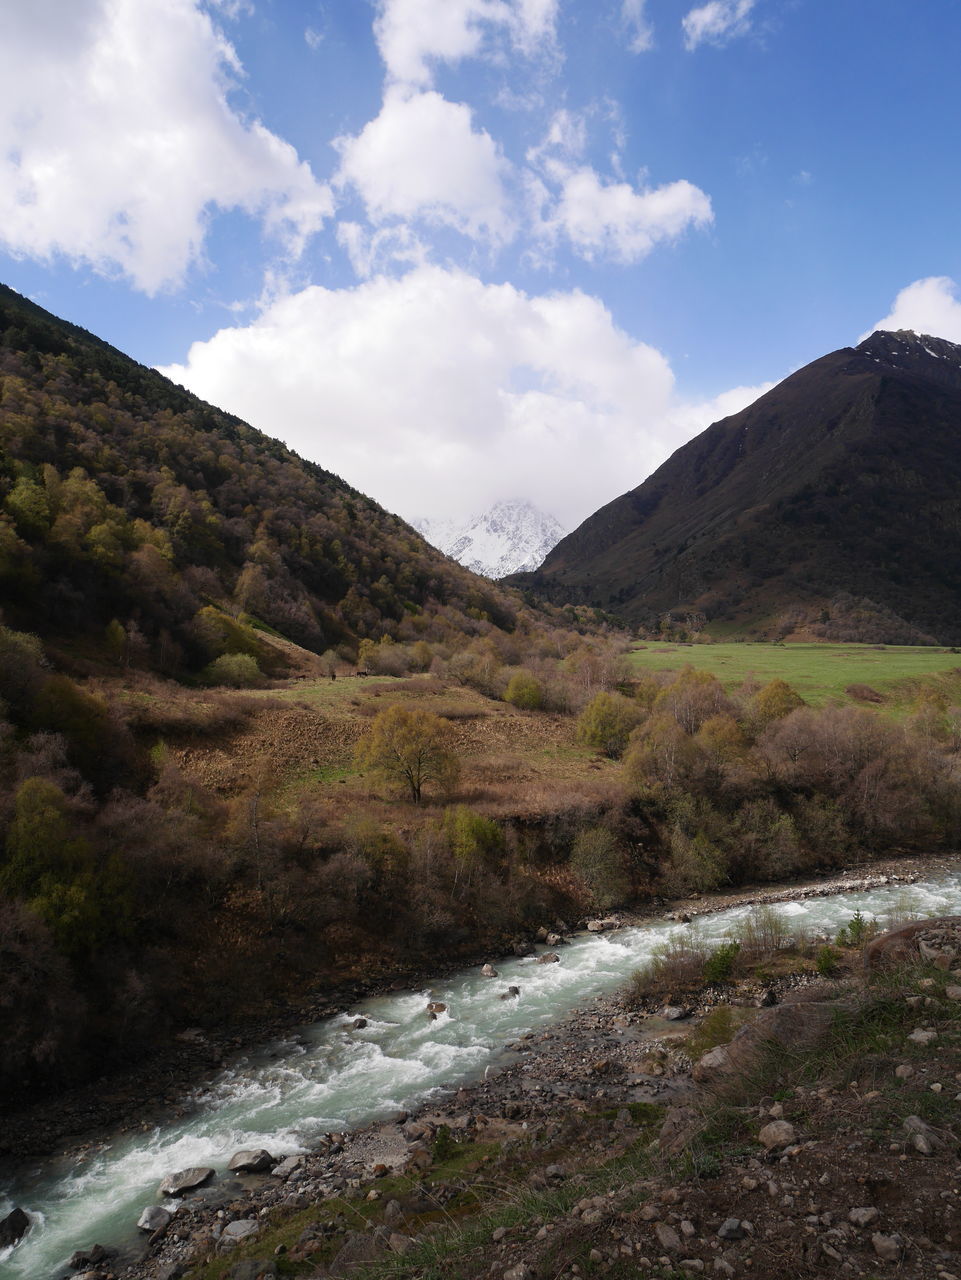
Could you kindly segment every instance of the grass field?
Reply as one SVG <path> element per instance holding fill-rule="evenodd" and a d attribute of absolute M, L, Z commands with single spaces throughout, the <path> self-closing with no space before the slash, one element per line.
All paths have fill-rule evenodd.
<path fill-rule="evenodd" d="M 854 701 L 845 691 L 850 685 L 865 684 L 884 696 L 885 708 L 896 713 L 910 705 L 923 684 L 941 686 L 949 697 L 961 695 L 961 655 L 933 647 L 891 646 L 880 647 L 860 644 L 777 644 L 729 643 L 683 646 L 655 642 L 633 649 L 630 656 L 637 672 L 677 670 L 687 664 L 712 673 L 730 690 L 750 676 L 763 684 L 776 677 L 784 679 L 812 705 L 819 706 L 835 701 L 848 702 Z"/>

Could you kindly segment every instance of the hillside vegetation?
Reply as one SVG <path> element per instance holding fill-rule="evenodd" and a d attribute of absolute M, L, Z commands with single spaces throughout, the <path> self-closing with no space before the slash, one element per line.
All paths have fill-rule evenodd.
<path fill-rule="evenodd" d="M 46 643 L 95 665 L 106 656 L 176 675 L 198 670 L 225 653 L 241 653 L 275 668 L 284 664 L 258 638 L 264 626 L 317 653 L 333 648 L 353 657 L 361 637 L 449 640 L 479 632 L 486 621 L 511 630 L 517 619 L 512 598 L 430 548 L 414 530 L 338 478 L 104 344 L 0 286 L 0 585 L 7 624 L 40 634 Z"/>

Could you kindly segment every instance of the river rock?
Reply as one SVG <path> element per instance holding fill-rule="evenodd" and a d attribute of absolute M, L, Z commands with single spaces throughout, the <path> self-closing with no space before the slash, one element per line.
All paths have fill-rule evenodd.
<path fill-rule="evenodd" d="M 908 1134 L 911 1146 L 921 1154 L 927 1156 L 933 1155 L 936 1150 L 943 1148 L 945 1144 L 938 1132 L 918 1116 L 908 1116 L 903 1123 L 903 1127 Z"/>
<path fill-rule="evenodd" d="M 876 1255 L 883 1261 L 895 1262 L 899 1260 L 901 1252 L 901 1238 L 896 1235 L 886 1235 L 882 1233 L 873 1233 L 872 1238 L 872 1246 Z"/>
<path fill-rule="evenodd" d="M 520 987 L 514 985 L 509 986 L 508 990 L 500 995 L 499 999 L 504 1000 L 518 997 L 520 994 Z"/>
<path fill-rule="evenodd" d="M 228 1164 L 228 1170 L 237 1173 L 254 1173 L 266 1171 L 275 1163 L 274 1158 L 264 1149 L 250 1149 L 237 1151 L 231 1158 Z"/>
<path fill-rule="evenodd" d="M 682 1007 L 678 1006 L 666 1005 L 659 1010 L 659 1016 L 664 1019 L 669 1021 L 682 1020 L 689 1016 L 689 1011 Z"/>
<path fill-rule="evenodd" d="M 656 1222 L 654 1230 L 659 1244 L 666 1252 L 678 1252 L 682 1246 L 680 1237 L 674 1228 L 663 1222 Z"/>
<path fill-rule="evenodd" d="M 549 933 L 544 941 L 548 947 L 555 947 L 561 945 L 562 941 L 562 937 L 556 933 Z"/>
<path fill-rule="evenodd" d="M 498 972 L 491 963 L 485 963 L 481 969 L 481 976 L 488 978 L 494 978 L 498 976 Z"/>
<path fill-rule="evenodd" d="M 230 1245 L 238 1243 L 255 1235 L 260 1230 L 260 1223 L 255 1219 L 246 1218 L 232 1221 L 225 1225 L 221 1237 L 221 1242 Z"/>
<path fill-rule="evenodd" d="M 796 1135 L 794 1127 L 790 1122 L 783 1120 L 774 1120 L 763 1127 L 758 1134 L 758 1139 L 768 1151 L 781 1149 L 793 1145 L 796 1141 Z"/>
<path fill-rule="evenodd" d="M 161 1206 L 146 1206 L 142 1212 L 136 1224 L 138 1228 L 151 1233 L 166 1227 L 172 1219 L 173 1215 L 169 1210 Z"/>
<path fill-rule="evenodd" d="M 277 1178 L 284 1180 L 301 1167 L 303 1163 L 303 1156 L 293 1155 L 285 1158 L 278 1163 L 272 1170 L 272 1175 Z"/>
<path fill-rule="evenodd" d="M 362 1017 L 357 1017 L 351 1024 L 352 1030 L 361 1030 L 366 1028 L 368 1024 L 367 1019 Z"/>
<path fill-rule="evenodd" d="M 435 1016 L 446 1011 L 448 1006 L 442 1002 L 431 1001 L 427 1006 L 427 1013 Z"/>
<path fill-rule="evenodd" d="M 854 1207 L 849 1211 L 848 1220 L 854 1225 L 862 1229 L 874 1223 L 879 1218 L 879 1212 L 877 1208 L 873 1206 Z"/>
<path fill-rule="evenodd" d="M 537 957 L 536 964 L 541 964 L 560 963 L 560 957 L 554 952 L 549 952 Z"/>
<path fill-rule="evenodd" d="M 113 1256 L 114 1252 L 99 1244 L 95 1244 L 89 1249 L 75 1251 L 71 1256 L 67 1265 L 74 1271 L 87 1271 L 100 1265 Z"/>
<path fill-rule="evenodd" d="M 7 1248 L 18 1243 L 30 1228 L 30 1220 L 26 1213 L 19 1207 L 15 1207 L 0 1223 L 0 1248 Z"/>
<path fill-rule="evenodd" d="M 159 1190 L 160 1194 L 171 1196 L 180 1196 L 201 1186 L 213 1177 L 214 1171 L 211 1167 L 192 1167 L 169 1175 L 161 1182 Z"/>

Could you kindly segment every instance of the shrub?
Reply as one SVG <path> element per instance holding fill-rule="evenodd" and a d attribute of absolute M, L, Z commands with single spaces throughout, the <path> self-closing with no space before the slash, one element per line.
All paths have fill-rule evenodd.
<path fill-rule="evenodd" d="M 247 654 L 237 653 L 222 654 L 204 669 L 203 678 L 207 684 L 237 688 L 251 687 L 260 681 L 261 674 L 259 666 L 255 658 Z"/>
<path fill-rule="evenodd" d="M 825 945 L 818 950 L 815 960 L 817 971 L 822 977 L 830 977 L 837 973 L 841 956 L 840 952 L 830 945 Z"/>
<path fill-rule="evenodd" d="M 630 879 L 625 852 L 613 834 L 603 827 L 592 827 L 580 831 L 575 838 L 570 859 L 571 868 L 578 879 L 591 895 L 595 904 L 603 910 L 624 901 L 630 890 Z"/>
<path fill-rule="evenodd" d="M 847 924 L 838 931 L 835 941 L 838 946 L 860 947 L 877 935 L 880 927 L 876 919 L 866 919 L 858 908 Z"/>
<path fill-rule="evenodd" d="M 741 945 L 735 938 L 728 942 L 720 944 L 708 957 L 704 966 L 704 978 L 706 983 L 717 983 L 729 980 L 735 969 Z"/>
<path fill-rule="evenodd" d="M 504 701 L 521 709 L 537 710 L 542 707 L 544 699 L 544 693 L 542 685 L 530 671 L 523 669 L 514 674 L 509 681 L 503 696 Z"/>

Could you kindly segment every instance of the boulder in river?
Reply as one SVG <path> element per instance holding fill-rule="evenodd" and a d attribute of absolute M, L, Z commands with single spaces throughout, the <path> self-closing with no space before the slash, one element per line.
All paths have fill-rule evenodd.
<path fill-rule="evenodd" d="M 554 952 L 548 952 L 537 957 L 536 962 L 538 964 L 543 964 L 560 963 L 560 957 Z"/>
<path fill-rule="evenodd" d="M 368 1024 L 367 1019 L 358 1016 L 351 1024 L 352 1029 L 357 1030 L 361 1030 L 366 1028 Z"/>
<path fill-rule="evenodd" d="M 507 990 L 500 995 L 499 999 L 504 1000 L 518 997 L 520 994 L 520 988 L 514 985 L 510 985 Z"/>
<path fill-rule="evenodd" d="M 481 976 L 488 978 L 494 978 L 498 976 L 498 972 L 491 963 L 485 963 L 481 969 Z"/>
<path fill-rule="evenodd" d="M 0 1221 L 0 1248 L 6 1248 L 16 1244 L 23 1238 L 30 1226 L 30 1220 L 26 1213 L 19 1207 L 15 1207 L 7 1216 Z"/>
<path fill-rule="evenodd" d="M 267 1171 L 275 1162 L 274 1158 L 264 1149 L 249 1149 L 236 1152 L 231 1158 L 228 1164 L 228 1170 L 237 1173 L 255 1173 Z"/>
<path fill-rule="evenodd" d="M 427 1005 L 427 1012 L 433 1020 L 440 1013 L 446 1012 L 447 1006 L 444 1002 L 432 1001 Z"/>
<path fill-rule="evenodd" d="M 213 1176 L 214 1170 L 209 1167 L 191 1167 L 184 1170 L 170 1174 L 164 1179 L 159 1188 L 160 1194 L 171 1196 L 180 1196 L 203 1185 Z"/>
<path fill-rule="evenodd" d="M 172 1221 L 173 1213 L 161 1206 L 146 1206 L 141 1214 L 136 1224 L 139 1229 L 151 1233 L 164 1228 Z"/>

